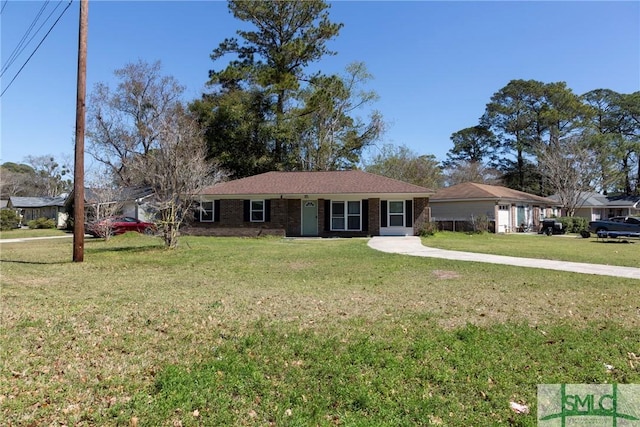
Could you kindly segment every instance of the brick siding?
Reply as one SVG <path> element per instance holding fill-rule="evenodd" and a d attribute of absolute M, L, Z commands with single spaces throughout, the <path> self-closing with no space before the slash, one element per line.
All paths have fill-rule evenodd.
<path fill-rule="evenodd" d="M 244 222 L 244 200 L 236 200 L 222 199 L 220 203 L 219 222 L 194 222 L 182 228 L 183 234 L 198 235 L 225 236 L 249 236 L 272 235 L 296 237 L 301 236 L 302 231 L 301 216 L 301 199 L 270 199 L 270 221 L 262 222 Z M 333 231 L 325 228 L 325 200 L 318 199 L 318 237 L 366 237 L 380 234 L 380 198 L 370 198 L 368 204 L 368 231 Z M 429 198 L 415 198 L 413 202 L 413 226 L 416 235 L 424 225 L 430 221 Z"/>
<path fill-rule="evenodd" d="M 415 198 L 413 203 L 414 215 L 414 221 L 413 226 L 414 234 L 418 234 L 424 227 L 428 223 L 431 221 L 431 215 L 428 198 Z"/>

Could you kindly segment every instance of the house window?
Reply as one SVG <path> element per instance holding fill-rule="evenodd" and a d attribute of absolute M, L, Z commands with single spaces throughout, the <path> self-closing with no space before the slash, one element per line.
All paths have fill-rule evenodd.
<path fill-rule="evenodd" d="M 265 200 L 250 200 L 250 222 L 265 222 Z"/>
<path fill-rule="evenodd" d="M 404 201 L 388 201 L 388 222 L 389 226 L 404 227 L 404 223 L 405 215 L 404 211 L 405 203 Z"/>
<path fill-rule="evenodd" d="M 347 201 L 347 230 L 360 230 L 361 226 L 361 206 L 360 201 Z"/>
<path fill-rule="evenodd" d="M 342 230 L 361 231 L 361 201 L 332 201 L 331 206 L 331 230 L 338 231 Z"/>
<path fill-rule="evenodd" d="M 214 201 L 201 201 L 200 206 L 200 222 L 214 222 Z"/>

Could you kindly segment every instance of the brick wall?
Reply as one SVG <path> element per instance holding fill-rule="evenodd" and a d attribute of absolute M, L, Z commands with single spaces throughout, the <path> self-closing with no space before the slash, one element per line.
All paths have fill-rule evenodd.
<path fill-rule="evenodd" d="M 369 230 L 369 234 L 373 236 L 380 234 L 380 198 L 373 198 L 369 200 L 369 224 L 368 226 Z"/>
<path fill-rule="evenodd" d="M 241 236 L 274 235 L 290 236 L 294 237 L 301 236 L 301 199 L 271 199 L 270 222 L 244 222 L 244 200 L 220 200 L 220 222 L 196 222 L 182 229 L 185 234 L 227 236 L 236 235 Z M 325 227 L 325 200 L 318 199 L 318 236 L 323 237 L 366 237 L 380 234 L 380 198 L 370 198 L 368 204 L 368 231 L 332 231 Z M 413 202 L 414 220 L 413 224 L 414 233 L 418 232 L 431 218 L 428 198 L 415 198 Z"/>
<path fill-rule="evenodd" d="M 298 199 L 286 199 L 286 216 L 287 214 L 286 222 L 286 232 L 287 236 L 301 236 L 301 201 Z"/>
<path fill-rule="evenodd" d="M 413 206 L 414 212 L 414 222 L 413 226 L 414 234 L 417 234 L 425 225 L 431 221 L 431 216 L 428 198 L 414 198 Z"/>
<path fill-rule="evenodd" d="M 244 200 L 220 200 L 219 222 L 194 222 L 183 228 L 183 233 L 193 235 L 230 236 L 245 236 L 278 235 L 285 236 L 287 228 L 287 213 L 288 205 L 290 201 L 286 199 L 270 199 L 270 221 L 260 222 L 244 222 Z"/>
<path fill-rule="evenodd" d="M 220 200 L 220 223 L 206 223 L 207 226 L 211 225 L 212 226 L 239 227 L 245 226 L 244 219 L 244 204 L 243 200 Z"/>

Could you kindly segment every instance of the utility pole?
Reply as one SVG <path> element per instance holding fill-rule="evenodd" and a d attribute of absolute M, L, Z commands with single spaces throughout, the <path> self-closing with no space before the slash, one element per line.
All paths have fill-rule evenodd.
<path fill-rule="evenodd" d="M 78 55 L 77 82 L 76 124 L 75 143 L 74 184 L 74 226 L 73 249 L 73 262 L 83 262 L 84 258 L 84 236 L 85 232 L 84 221 L 85 217 L 84 213 L 85 209 L 84 202 L 85 193 L 84 188 L 84 148 L 86 81 L 87 44 L 88 26 L 88 0 L 80 0 L 80 7 Z"/>

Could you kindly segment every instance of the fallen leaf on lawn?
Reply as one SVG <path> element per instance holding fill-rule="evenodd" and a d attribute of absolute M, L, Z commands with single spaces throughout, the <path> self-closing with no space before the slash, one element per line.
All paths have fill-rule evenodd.
<path fill-rule="evenodd" d="M 431 414 L 428 416 L 430 424 L 437 425 L 441 425 L 443 424 L 443 420 L 439 417 Z"/>
<path fill-rule="evenodd" d="M 510 406 L 513 411 L 519 414 L 528 414 L 529 412 L 529 408 L 527 405 L 523 405 L 515 402 L 510 402 Z"/>

